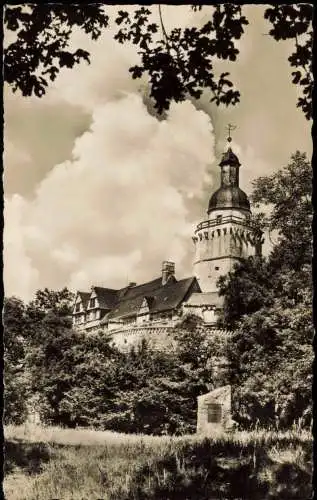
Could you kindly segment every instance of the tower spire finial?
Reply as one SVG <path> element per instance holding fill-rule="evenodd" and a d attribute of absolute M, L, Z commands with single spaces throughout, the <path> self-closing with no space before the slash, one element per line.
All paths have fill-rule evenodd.
<path fill-rule="evenodd" d="M 229 123 L 226 128 L 227 128 L 228 132 L 228 135 L 227 140 L 229 144 L 232 141 L 231 132 L 232 131 L 236 129 L 236 126 L 233 125 Z"/>

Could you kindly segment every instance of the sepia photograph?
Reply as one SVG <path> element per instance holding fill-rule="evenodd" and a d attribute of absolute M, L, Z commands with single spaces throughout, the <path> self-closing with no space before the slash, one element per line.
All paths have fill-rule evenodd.
<path fill-rule="evenodd" d="M 115 4 L 87 3 L 8 3 L 3 6 L 3 259 L 4 399 L 3 424 L 4 442 L 3 499 L 12 500 L 305 500 L 313 496 L 313 300 L 312 173 L 313 15 L 317 15 L 312 3 L 274 4 Z"/>

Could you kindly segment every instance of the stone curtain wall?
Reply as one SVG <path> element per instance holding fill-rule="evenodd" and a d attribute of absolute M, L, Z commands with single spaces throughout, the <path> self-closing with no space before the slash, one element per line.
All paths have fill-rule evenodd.
<path fill-rule="evenodd" d="M 175 341 L 173 338 L 173 332 L 175 328 L 175 325 L 152 325 L 150 326 L 136 326 L 124 327 L 117 330 L 109 332 L 109 335 L 118 348 L 126 349 L 133 344 L 138 344 L 144 338 L 156 347 L 162 349 L 167 348 L 169 349 L 175 345 Z M 219 375 L 220 375 L 227 366 L 227 346 L 231 336 L 229 332 L 215 328 L 197 327 L 197 332 L 201 331 L 206 332 L 212 338 L 214 347 L 214 354 L 213 359 L 215 362 L 215 369 Z"/>

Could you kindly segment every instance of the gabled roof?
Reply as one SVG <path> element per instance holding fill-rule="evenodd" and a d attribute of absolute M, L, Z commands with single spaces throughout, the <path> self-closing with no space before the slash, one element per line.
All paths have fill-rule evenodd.
<path fill-rule="evenodd" d="M 171 276 L 165 285 L 162 284 L 162 276 L 146 283 L 139 285 L 128 286 L 118 290 L 96 286 L 93 286 L 91 293 L 82 292 L 78 292 L 86 310 L 91 294 L 95 292 L 100 308 L 108 311 L 100 323 L 105 324 L 110 320 L 114 320 L 137 315 L 145 299 L 151 312 L 160 312 L 172 310 L 178 307 L 188 296 L 190 292 L 199 292 L 200 288 L 196 278 L 194 277 L 184 279 L 177 281 L 175 277 Z"/>
<path fill-rule="evenodd" d="M 196 280 L 195 276 L 171 283 L 168 283 L 164 286 L 159 289 L 155 295 L 155 299 L 153 304 L 151 308 L 151 312 L 156 312 L 168 310 L 173 309 L 179 306 L 184 299 L 187 294 L 189 290 Z"/>
<path fill-rule="evenodd" d="M 108 317 L 108 319 L 121 318 L 123 318 L 137 313 L 141 306 L 143 301 L 143 298 L 140 294 L 140 296 L 120 301 L 115 308 L 110 311 Z"/>
<path fill-rule="evenodd" d="M 113 289 L 100 287 L 96 286 L 91 287 L 95 291 L 98 301 L 99 305 L 101 309 L 111 309 L 114 307 L 118 300 L 118 291 Z"/>
<path fill-rule="evenodd" d="M 77 294 L 81 299 L 82 304 L 84 309 L 86 309 L 89 301 L 90 295 L 90 293 L 88 292 L 84 292 L 78 291 Z"/>
<path fill-rule="evenodd" d="M 162 282 L 162 277 L 159 277 L 149 282 L 139 285 L 132 287 L 128 289 L 124 297 L 124 299 L 136 297 L 141 296 L 143 297 L 148 296 L 153 296 L 153 292 L 162 287 L 163 287 Z M 175 277 L 173 281 L 176 281 Z M 164 285 L 168 287 L 168 284 Z"/>
<path fill-rule="evenodd" d="M 162 279 L 158 278 L 150 282 L 130 288 L 121 299 L 114 308 L 107 316 L 106 321 L 109 319 L 123 318 L 128 316 L 137 314 L 143 302 L 144 298 L 147 298 L 150 312 L 168 311 L 174 309 L 180 305 L 189 291 L 191 287 L 195 282 L 199 288 L 196 278 L 192 277 L 178 281 L 174 279 L 169 280 L 167 284 L 162 285 Z"/>
<path fill-rule="evenodd" d="M 190 306 L 199 307 L 197 306 L 211 305 L 217 307 L 221 307 L 223 304 L 223 297 L 220 297 L 218 293 L 216 292 L 207 292 L 203 293 L 193 293 L 185 303 L 184 305 L 188 304 Z"/>

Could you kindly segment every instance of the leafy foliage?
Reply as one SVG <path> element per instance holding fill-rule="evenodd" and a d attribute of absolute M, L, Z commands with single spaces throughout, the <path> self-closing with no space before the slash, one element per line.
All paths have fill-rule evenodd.
<path fill-rule="evenodd" d="M 234 389 L 233 398 L 235 402 L 235 419 L 246 425 L 257 421 L 261 424 L 289 426 L 296 420 L 308 425 L 311 421 L 311 391 L 313 354 L 312 350 L 313 328 L 311 309 L 312 302 L 311 255 L 312 250 L 311 241 L 312 206 L 310 201 L 311 189 L 311 168 L 304 153 L 296 152 L 292 157 L 289 165 L 273 175 L 257 179 L 254 183 L 253 199 L 257 203 L 269 205 L 271 210 L 264 218 L 263 222 L 272 230 L 278 231 L 278 238 L 272 252 L 267 260 L 252 259 L 240 265 L 226 277 L 221 279 L 219 283 L 221 291 L 225 298 L 225 304 L 223 322 L 226 326 L 235 330 L 229 350 L 232 378 L 231 382 Z"/>
<path fill-rule="evenodd" d="M 291 426 L 294 421 L 299 421 L 306 425 L 311 423 L 311 394 L 313 353 L 312 348 L 313 329 L 310 309 L 311 299 L 308 295 L 305 302 L 286 309 L 277 302 L 271 308 L 262 308 L 251 316 L 245 318 L 235 332 L 232 341 L 232 347 L 230 351 L 230 358 L 232 369 L 232 380 L 234 389 L 233 400 L 235 404 L 236 419 L 247 426 L 258 421 L 260 425 Z"/>
<path fill-rule="evenodd" d="M 197 330 L 197 319 L 186 319 L 176 330 L 173 336 L 176 343 L 174 350 L 159 349 L 144 341 L 139 347 L 131 349 L 125 356 L 124 363 L 120 367 L 120 375 L 117 379 L 120 389 L 115 399 L 112 412 L 104 417 L 104 424 L 105 428 L 127 432 L 139 432 L 153 434 L 181 434 L 195 431 L 196 425 L 197 396 L 206 392 L 213 384 L 213 376 L 211 350 L 207 335 Z"/>
<path fill-rule="evenodd" d="M 109 402 L 116 386 L 114 382 L 114 370 L 113 366 L 116 353 L 109 345 L 106 339 L 99 336 L 88 338 L 83 334 L 63 329 L 55 330 L 54 335 L 50 336 L 44 344 L 32 354 L 32 370 L 34 375 L 33 381 L 36 377 L 36 389 L 39 393 L 42 400 L 41 411 L 42 418 L 45 422 L 72 427 L 79 425 L 87 426 L 96 424 L 101 414 L 106 412 L 109 408 Z"/>
<path fill-rule="evenodd" d="M 13 297 L 5 299 L 4 308 L 5 354 L 5 394 L 6 422 L 21 422 L 25 420 L 34 400 L 42 401 L 44 407 L 47 403 L 46 397 L 49 392 L 50 383 L 47 379 L 54 371 L 53 360 L 62 360 L 65 343 L 62 347 L 58 343 L 63 335 L 69 342 L 76 340 L 70 335 L 71 320 L 69 316 L 73 295 L 66 288 L 60 291 L 51 291 L 47 289 L 36 291 L 35 299 L 26 305 L 20 300 Z M 59 374 L 56 368 L 55 372 L 61 379 L 65 374 L 62 369 Z M 58 383 L 55 379 L 54 390 L 58 390 Z"/>
<path fill-rule="evenodd" d="M 224 72 L 217 76 L 214 70 L 214 63 L 217 59 L 236 61 L 239 51 L 235 42 L 241 38 L 249 22 L 243 12 L 241 5 L 226 3 L 209 7 L 209 20 L 200 27 L 191 26 L 184 29 L 176 28 L 167 33 L 164 24 L 161 5 L 158 5 L 160 20 L 159 24 L 151 20 L 152 11 L 144 6 L 135 8 L 133 13 L 121 9 L 114 21 L 119 28 L 114 37 L 119 43 L 131 42 L 138 47 L 141 62 L 129 69 L 134 79 L 147 75 L 150 83 L 150 94 L 159 113 L 169 109 L 171 101 L 183 101 L 189 96 L 198 100 L 205 88 L 213 94 L 211 100 L 217 104 L 234 105 L 240 101 L 240 91 L 235 89 L 228 72 Z M 102 4 L 87 4 L 84 9 L 79 6 L 50 4 L 44 5 L 31 4 L 24 6 L 6 6 L 4 18 L 5 27 L 16 34 L 16 40 L 7 46 L 4 52 L 4 77 L 14 90 L 19 89 L 23 95 L 34 95 L 41 97 L 45 92 L 49 80 L 54 81 L 61 67 L 71 68 L 83 60 L 90 61 L 88 52 L 80 48 L 71 52 L 69 46 L 70 38 L 74 29 L 81 29 L 95 40 L 100 36 L 102 30 L 107 28 L 109 19 Z M 297 102 L 308 120 L 312 116 L 312 87 L 313 83 L 311 70 L 312 52 L 312 5 L 308 4 L 270 6 L 266 8 L 264 16 L 272 25 L 269 35 L 277 41 L 289 39 L 294 41 L 295 49 L 288 59 L 292 68 L 293 82 L 303 90 Z M 195 10 L 202 6 L 191 6 Z"/>
<path fill-rule="evenodd" d="M 292 73 L 293 83 L 300 86 L 303 95 L 298 98 L 297 107 L 301 108 L 308 120 L 312 117 L 312 98 L 313 84 L 312 61 L 313 31 L 311 21 L 312 21 L 313 7 L 311 4 L 302 4 L 282 5 L 271 6 L 265 10 L 265 18 L 271 22 L 272 27 L 269 33 L 276 41 L 290 39 L 295 41 L 295 51 L 288 57 L 291 67 L 296 68 Z"/>
<path fill-rule="evenodd" d="M 289 165 L 271 176 L 261 177 L 254 181 L 254 188 L 252 198 L 255 204 L 261 203 L 273 208 L 266 220 L 269 230 L 278 232 L 278 241 L 274 247 L 270 262 L 276 269 L 283 268 L 299 270 L 306 264 L 311 264 L 312 246 L 311 226 L 312 222 L 312 204 L 311 200 L 312 184 L 312 175 L 311 166 L 307 159 L 306 154 L 298 151 L 291 158 Z"/>
<path fill-rule="evenodd" d="M 247 19 L 242 14 L 241 6 L 235 6 L 231 4 L 224 4 L 215 7 L 210 21 L 201 28 L 194 27 L 182 29 L 175 28 L 167 35 L 162 18 L 160 5 L 158 6 L 161 20 L 162 39 L 154 41 L 151 34 L 157 32 L 159 28 L 156 24 L 149 21 L 151 11 L 142 7 L 135 12 L 134 17 L 135 21 L 133 24 L 128 13 L 121 10 L 116 22 L 123 26 L 115 37 L 121 43 L 130 40 L 139 47 L 139 53 L 141 57 L 141 64 L 130 68 L 133 78 L 139 78 L 144 74 L 148 74 L 151 90 L 150 94 L 159 113 L 168 109 L 171 100 L 184 101 L 189 95 L 198 99 L 205 88 L 210 89 L 213 95 L 212 100 L 218 104 L 223 103 L 227 105 L 238 103 L 240 95 L 238 91 L 232 90 L 233 84 L 228 78 L 229 73 L 225 72 L 217 79 L 213 67 L 213 58 L 235 60 L 239 51 L 234 44 L 234 40 L 239 40 L 244 32 L 243 26 L 248 24 Z"/>
<path fill-rule="evenodd" d="M 230 272 L 225 276 L 221 277 L 218 282 L 220 295 L 224 297 L 224 302 L 222 315 L 219 322 L 221 326 L 230 329 L 234 329 L 243 316 L 251 314 L 257 311 L 262 307 L 272 304 L 272 300 L 271 275 L 268 268 L 267 262 L 261 257 L 253 258 L 252 257 L 235 266 L 234 270 Z"/>
<path fill-rule="evenodd" d="M 23 332 L 25 313 L 25 307 L 22 301 L 14 297 L 9 299 L 4 299 L 4 308 L 3 312 L 5 333 L 4 340 L 4 371 L 5 401 L 4 424 L 12 423 L 17 424 L 21 423 L 25 420 L 27 413 L 27 406 L 29 395 L 29 386 L 25 363 L 25 345 L 23 337 Z"/>
<path fill-rule="evenodd" d="M 54 292 L 45 290 L 37 292 L 35 300 L 26 306 L 15 299 L 8 299 L 8 306 L 5 312 L 7 323 L 13 332 L 16 320 L 19 327 L 23 324 L 23 342 L 26 348 L 19 353 L 26 369 L 29 392 L 37 403 L 37 409 L 44 423 L 71 427 L 88 426 L 125 432 L 141 432 L 151 434 L 177 434 L 196 431 L 196 406 L 197 396 L 207 391 L 212 385 L 212 349 L 205 334 L 197 330 L 197 319 L 186 318 L 181 327 L 175 331 L 175 349 L 168 352 L 164 349 L 160 350 L 145 341 L 125 353 L 120 352 L 109 344 L 109 339 L 103 332 L 90 335 L 72 330 L 64 314 L 63 301 L 57 301 L 53 311 L 51 301 L 68 295 L 68 291 Z M 17 395 L 23 387 L 20 379 L 15 379 Z M 12 303 L 21 314 L 11 314 Z M 18 357 L 10 346 L 11 355 L 15 361 Z M 21 421 L 27 416 L 21 413 Z M 17 397 L 13 405 L 17 408 Z"/>
<path fill-rule="evenodd" d="M 79 5 L 37 4 L 28 4 L 21 6 L 12 6 L 6 5 L 4 12 L 4 23 L 7 29 L 17 34 L 15 41 L 9 44 L 4 51 L 4 78 L 12 87 L 13 91 L 20 90 L 24 96 L 35 95 L 40 98 L 44 94 L 48 85 L 48 80 L 54 81 L 62 67 L 70 68 L 84 60 L 89 63 L 89 53 L 81 48 L 70 51 L 70 38 L 74 28 L 80 28 L 94 40 L 98 39 L 102 31 L 108 24 L 108 17 L 105 13 L 102 5 L 96 4 L 86 5 L 84 10 Z"/>

